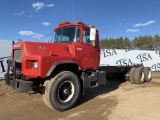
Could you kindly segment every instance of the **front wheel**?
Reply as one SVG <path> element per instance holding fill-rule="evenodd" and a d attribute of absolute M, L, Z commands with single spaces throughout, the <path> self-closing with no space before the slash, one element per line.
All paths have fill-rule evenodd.
<path fill-rule="evenodd" d="M 79 78 L 72 72 L 68 71 L 64 71 L 60 73 L 53 78 L 52 78 L 48 84 L 49 85 L 48 89 L 49 87 L 48 95 L 47 95 L 50 102 L 50 105 L 55 109 L 59 111 L 63 111 L 68 109 L 74 106 L 79 97 L 80 93 L 80 83 Z"/>

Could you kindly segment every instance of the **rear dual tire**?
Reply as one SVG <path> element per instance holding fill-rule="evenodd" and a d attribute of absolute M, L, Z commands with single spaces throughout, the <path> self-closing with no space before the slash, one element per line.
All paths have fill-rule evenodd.
<path fill-rule="evenodd" d="M 129 79 L 132 84 L 135 84 L 134 75 L 136 67 L 132 67 L 129 74 Z"/>
<path fill-rule="evenodd" d="M 135 69 L 134 76 L 135 83 L 141 85 L 139 84 L 143 84 L 145 81 L 144 77 L 145 79 L 144 75 L 144 67 L 139 67 Z"/>
<path fill-rule="evenodd" d="M 145 82 L 150 82 L 152 80 L 152 76 L 151 69 L 150 67 L 145 67 L 144 70 L 145 78 Z"/>
<path fill-rule="evenodd" d="M 152 78 L 151 77 L 151 69 L 149 67 L 145 67 L 141 66 L 139 67 L 132 67 L 129 74 L 129 79 L 132 84 L 143 84 L 145 82 L 150 82 Z"/>

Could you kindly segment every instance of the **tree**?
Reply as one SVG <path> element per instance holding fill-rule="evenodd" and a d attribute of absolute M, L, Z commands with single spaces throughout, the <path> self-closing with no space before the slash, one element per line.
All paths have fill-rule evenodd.
<path fill-rule="evenodd" d="M 126 36 L 123 43 L 124 47 L 122 48 L 127 49 L 131 49 L 131 42 Z"/>
<path fill-rule="evenodd" d="M 101 48 L 104 49 L 112 48 L 113 49 L 132 49 L 147 50 L 151 50 L 155 48 L 158 49 L 156 48 L 160 49 L 160 37 L 157 33 L 154 37 L 146 35 L 144 36 L 135 37 L 134 40 L 130 41 L 127 37 L 123 38 L 124 37 L 120 37 L 116 39 L 112 38 L 107 38 L 100 41 Z"/>
<path fill-rule="evenodd" d="M 156 34 L 153 39 L 152 41 L 153 49 L 157 48 L 160 49 L 160 36 L 157 34 Z"/>

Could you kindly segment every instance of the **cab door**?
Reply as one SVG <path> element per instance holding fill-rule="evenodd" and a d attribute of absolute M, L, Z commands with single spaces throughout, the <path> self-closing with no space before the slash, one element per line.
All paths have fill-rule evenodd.
<path fill-rule="evenodd" d="M 100 58 L 99 51 L 100 53 L 99 48 L 98 34 L 96 34 L 96 39 L 94 44 L 90 39 L 90 29 L 85 29 L 83 32 L 83 42 L 81 47 L 82 49 L 81 53 L 82 57 L 82 64 L 83 68 L 85 68 L 87 70 L 98 69 Z"/>

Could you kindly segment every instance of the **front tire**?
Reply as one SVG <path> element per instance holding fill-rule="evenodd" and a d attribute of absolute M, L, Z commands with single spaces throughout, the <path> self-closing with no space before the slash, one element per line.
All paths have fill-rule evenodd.
<path fill-rule="evenodd" d="M 46 80 L 43 85 L 42 96 L 42 98 L 44 102 L 49 108 L 53 109 L 49 100 L 49 88 L 50 90 L 49 86 L 49 82 L 51 81 L 47 80 Z"/>
<path fill-rule="evenodd" d="M 48 98 L 50 102 L 51 107 L 59 111 L 63 111 L 68 109 L 74 106 L 79 97 L 80 93 L 80 83 L 79 78 L 72 72 L 68 71 L 64 71 L 60 73 L 50 80 L 49 85 L 48 83 L 49 87 Z"/>

